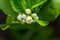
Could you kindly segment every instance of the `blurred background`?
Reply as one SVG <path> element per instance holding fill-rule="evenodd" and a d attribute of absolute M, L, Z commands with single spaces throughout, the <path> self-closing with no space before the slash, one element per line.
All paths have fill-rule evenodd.
<path fill-rule="evenodd" d="M 52 27 L 54 31 L 54 32 L 49 38 L 49 40 L 60 40 L 60 16 L 58 16 L 58 18 L 51 22 L 50 23 L 49 25 L 52 26 Z M 15 39 L 11 36 L 10 31 L 8 28 L 6 31 L 2 31 L 0 28 L 0 40 L 11 40 Z M 2 10 L 0 10 L 0 24 L 5 24 L 6 23 L 6 19 L 7 15 L 6 16 Z"/>

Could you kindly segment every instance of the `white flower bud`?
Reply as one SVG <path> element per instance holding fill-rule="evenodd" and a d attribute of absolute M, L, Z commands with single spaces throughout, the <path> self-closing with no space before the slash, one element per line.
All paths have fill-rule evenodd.
<path fill-rule="evenodd" d="M 18 20 L 22 20 L 21 17 L 20 13 L 17 17 Z"/>
<path fill-rule="evenodd" d="M 32 23 L 32 17 L 30 16 L 28 16 L 26 20 L 27 23 L 30 24 Z"/>
<path fill-rule="evenodd" d="M 34 13 L 30 16 L 35 17 L 38 15 L 35 13 Z"/>
<path fill-rule="evenodd" d="M 26 19 L 26 15 L 24 14 L 22 14 L 22 19 Z"/>
<path fill-rule="evenodd" d="M 26 14 L 31 14 L 31 10 L 29 9 L 27 9 L 25 10 Z"/>

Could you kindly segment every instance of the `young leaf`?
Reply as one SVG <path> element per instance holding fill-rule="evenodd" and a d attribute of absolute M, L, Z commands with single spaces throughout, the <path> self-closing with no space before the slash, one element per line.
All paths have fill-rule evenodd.
<path fill-rule="evenodd" d="M 26 9 L 28 8 L 32 9 L 40 5 L 41 5 L 47 1 L 48 0 L 10 0 L 10 4 L 11 3 L 13 9 L 17 12 L 22 12 Z"/>
<path fill-rule="evenodd" d="M 32 9 L 38 6 L 43 4 L 43 3 L 47 1 L 48 0 L 26 0 L 27 4 L 27 7 L 31 9 Z"/>
<path fill-rule="evenodd" d="M 41 2 L 32 6 L 31 9 L 32 9 L 41 5 L 47 1 L 48 0 L 45 0 Z"/>
<path fill-rule="evenodd" d="M 10 25 L 5 26 L 4 28 L 0 28 L 4 31 L 10 27 Z"/>
<path fill-rule="evenodd" d="M 23 0 L 10 0 L 10 3 L 12 7 L 14 10 L 15 11 L 19 13 L 21 12 L 25 12 L 24 11 L 26 8 L 26 2 Z"/>
<path fill-rule="evenodd" d="M 36 23 L 32 24 L 23 24 L 16 22 L 17 23 L 13 22 L 15 23 L 11 23 L 9 29 L 12 30 L 18 30 L 25 29 L 34 30 L 34 31 L 41 26 Z M 37 27 L 36 28 L 36 26 L 37 26 Z"/>
<path fill-rule="evenodd" d="M 16 17 L 17 15 L 17 13 L 12 9 L 9 1 L 11 0 L 0 0 L 0 8 L 3 12 L 9 16 Z"/>
<path fill-rule="evenodd" d="M 7 30 L 10 26 L 11 25 L 5 24 L 0 24 L 0 29 L 4 31 Z"/>
<path fill-rule="evenodd" d="M 36 20 L 37 23 L 42 26 L 46 26 L 50 23 L 48 21 L 38 20 Z"/>

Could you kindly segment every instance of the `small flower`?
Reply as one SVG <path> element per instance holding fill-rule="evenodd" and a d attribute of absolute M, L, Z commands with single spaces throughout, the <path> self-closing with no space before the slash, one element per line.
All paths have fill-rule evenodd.
<path fill-rule="evenodd" d="M 26 23 L 31 24 L 32 22 L 32 17 L 30 16 L 28 16 L 26 20 Z"/>
<path fill-rule="evenodd" d="M 37 15 L 38 14 L 34 13 L 33 12 L 32 17 L 36 17 Z"/>
<path fill-rule="evenodd" d="M 31 14 L 31 10 L 30 9 L 26 9 L 26 14 Z"/>
<path fill-rule="evenodd" d="M 20 13 L 17 17 L 18 20 L 23 20 L 21 19 L 21 15 Z"/>
<path fill-rule="evenodd" d="M 33 13 L 31 16 L 35 19 L 39 19 L 39 18 L 36 13 Z"/>
<path fill-rule="evenodd" d="M 21 20 L 23 23 L 26 22 L 26 15 L 24 14 L 22 14 L 21 18 L 23 19 Z"/>

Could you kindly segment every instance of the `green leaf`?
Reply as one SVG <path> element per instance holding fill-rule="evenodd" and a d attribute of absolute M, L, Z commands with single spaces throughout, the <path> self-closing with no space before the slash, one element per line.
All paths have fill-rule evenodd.
<path fill-rule="evenodd" d="M 57 11 L 60 12 L 60 0 L 52 0 L 51 3 L 52 1 Z"/>
<path fill-rule="evenodd" d="M 11 31 L 12 30 L 16 30 L 25 29 L 35 30 L 37 28 L 39 27 L 35 27 L 39 25 L 35 24 L 24 24 L 16 23 L 12 23 L 10 26 Z"/>
<path fill-rule="evenodd" d="M 26 0 L 27 4 L 27 7 L 31 9 L 32 9 L 39 6 L 40 5 L 41 5 L 48 0 Z"/>
<path fill-rule="evenodd" d="M 8 25 L 3 28 L 0 29 L 4 31 L 6 30 L 11 26 L 9 25 Z"/>
<path fill-rule="evenodd" d="M 11 0 L 0 0 L 0 8 L 3 12 L 9 16 L 16 17 L 18 14 L 12 9 L 9 1 Z"/>
<path fill-rule="evenodd" d="M 48 0 L 45 0 L 41 2 L 32 6 L 31 9 L 32 9 L 41 5 L 47 1 Z M 41 1 L 42 0 L 40 0 L 40 1 Z"/>
<path fill-rule="evenodd" d="M 38 20 L 36 20 L 37 23 L 42 26 L 46 26 L 50 23 L 48 21 Z"/>
<path fill-rule="evenodd" d="M 10 26 L 11 25 L 5 24 L 0 24 L 0 29 L 4 31 L 7 30 Z"/>
<path fill-rule="evenodd" d="M 59 13 L 56 9 L 55 6 L 53 2 L 49 1 L 50 2 L 45 3 L 42 7 L 38 13 L 38 17 L 39 16 L 41 20 L 49 21 L 53 21 L 54 20 L 58 17 Z"/>
<path fill-rule="evenodd" d="M 12 7 L 16 12 L 21 13 L 19 12 L 24 12 L 26 8 L 28 8 L 32 9 L 38 6 L 43 4 L 43 3 L 47 1 L 48 0 L 10 0 L 10 2 L 12 6 Z"/>
<path fill-rule="evenodd" d="M 13 17 L 9 16 L 7 16 L 6 23 L 7 24 L 8 24 L 12 23 L 13 19 Z"/>
<path fill-rule="evenodd" d="M 10 3 L 12 7 L 14 10 L 15 11 L 19 13 L 22 12 L 24 12 L 26 8 L 26 2 L 23 0 L 10 0 Z"/>
<path fill-rule="evenodd" d="M 16 22 L 14 23 L 19 23 L 19 20 L 18 22 L 17 17 L 15 18 L 16 17 L 7 16 L 6 23 L 6 24 L 10 24 Z"/>

